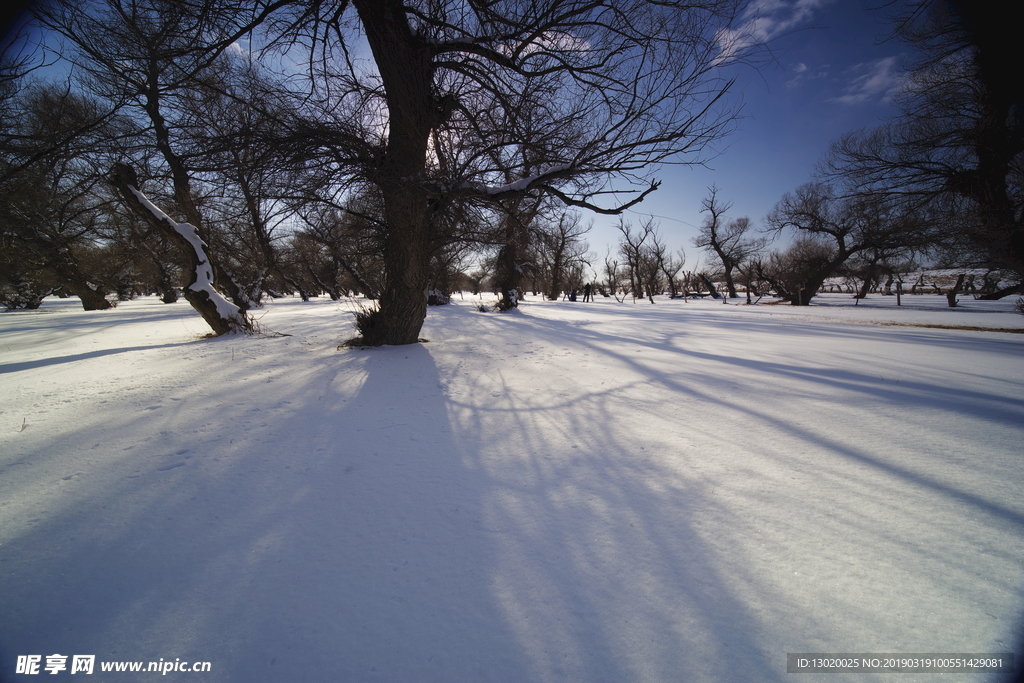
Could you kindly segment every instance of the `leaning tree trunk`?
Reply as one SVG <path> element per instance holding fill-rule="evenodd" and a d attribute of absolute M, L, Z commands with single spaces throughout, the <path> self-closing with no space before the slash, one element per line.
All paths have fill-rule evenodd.
<path fill-rule="evenodd" d="M 253 332 L 254 323 L 241 309 L 225 299 L 213 286 L 215 263 L 193 225 L 186 223 L 177 223 L 154 205 L 139 191 L 137 177 L 133 169 L 125 164 L 115 164 L 111 174 L 111 180 L 123 200 L 135 213 L 182 250 L 189 260 L 191 280 L 183 290 L 184 297 L 212 328 L 216 336 L 237 332 Z"/>
<path fill-rule="evenodd" d="M 858 303 L 860 299 L 866 299 L 874 285 L 875 281 L 873 277 L 869 275 L 864 278 L 862 285 L 855 297 Z"/>
<path fill-rule="evenodd" d="M 807 306 L 818 293 L 826 280 L 855 253 L 855 250 L 849 250 L 843 247 L 832 259 L 824 262 L 819 261 L 817 267 L 809 270 L 801 282 L 796 285 L 796 291 L 786 296 L 791 305 Z"/>
<path fill-rule="evenodd" d="M 1024 294 L 1024 283 L 1017 283 L 980 296 L 979 295 L 979 300 L 998 300 L 1014 294 Z"/>
<path fill-rule="evenodd" d="M 713 299 L 718 299 L 722 296 L 718 291 L 713 281 L 708 276 L 704 274 L 700 274 L 699 276 L 707 288 L 708 288 L 709 292 Z"/>
<path fill-rule="evenodd" d="M 346 270 L 356 283 L 364 297 L 371 300 L 375 300 L 379 298 L 375 288 L 368 283 L 361 274 L 359 270 L 354 266 L 350 260 L 335 252 L 333 256 L 334 261 L 339 264 Z"/>

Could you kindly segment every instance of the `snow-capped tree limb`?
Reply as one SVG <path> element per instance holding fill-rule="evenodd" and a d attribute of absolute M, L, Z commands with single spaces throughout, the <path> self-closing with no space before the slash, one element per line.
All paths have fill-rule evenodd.
<path fill-rule="evenodd" d="M 216 335 L 241 332 L 250 333 L 254 330 L 254 321 L 236 306 L 224 298 L 213 286 L 214 263 L 207 247 L 192 224 L 176 222 L 151 202 L 138 188 L 139 183 L 135 172 L 128 164 L 117 163 L 110 172 L 110 180 L 127 206 L 139 217 L 179 247 L 189 261 L 190 283 L 182 290 L 186 299 L 211 327 Z"/>

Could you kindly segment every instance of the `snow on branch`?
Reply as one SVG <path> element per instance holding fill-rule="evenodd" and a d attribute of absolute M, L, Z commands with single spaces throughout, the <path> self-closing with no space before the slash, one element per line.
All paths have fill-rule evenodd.
<path fill-rule="evenodd" d="M 219 314 L 224 318 L 239 318 L 242 314 L 239 308 L 224 298 L 213 286 L 213 272 L 209 257 L 206 252 L 207 246 L 199 236 L 196 227 L 189 223 L 178 223 L 157 207 L 140 191 L 136 187 L 128 185 L 128 189 L 137 197 L 141 205 L 154 216 L 157 221 L 164 222 L 171 229 L 181 236 L 193 249 L 197 262 L 194 281 L 187 288 L 192 291 L 197 292 L 203 291 L 215 305 Z"/>
<path fill-rule="evenodd" d="M 184 289 L 185 297 L 213 329 L 217 335 L 234 332 L 251 332 L 255 324 L 240 308 L 223 297 L 214 287 L 214 267 L 206 245 L 200 237 L 195 226 L 190 223 L 180 223 L 175 221 L 155 205 L 139 190 L 137 177 L 133 169 L 125 164 L 116 164 L 111 174 L 111 180 L 125 201 L 136 213 L 178 246 L 186 253 L 193 271 L 191 281 Z"/>
<path fill-rule="evenodd" d="M 551 179 L 572 169 L 572 165 L 567 163 L 550 166 L 541 173 L 519 179 L 513 182 L 498 186 L 492 186 L 481 183 L 469 182 L 462 183 L 462 188 L 471 190 L 478 194 L 494 198 L 499 198 L 504 195 L 511 195 L 521 193 L 534 187 L 542 181 Z"/>

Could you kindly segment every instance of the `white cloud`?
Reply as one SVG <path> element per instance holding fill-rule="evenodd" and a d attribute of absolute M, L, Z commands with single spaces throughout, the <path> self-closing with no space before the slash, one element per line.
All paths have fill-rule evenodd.
<path fill-rule="evenodd" d="M 786 87 L 793 88 L 802 86 L 809 81 L 820 80 L 828 77 L 830 65 L 826 64 L 817 66 L 813 68 L 805 63 L 799 63 L 790 69 L 795 76 L 785 82 Z"/>
<path fill-rule="evenodd" d="M 742 57 L 744 52 L 755 46 L 765 44 L 790 31 L 809 23 L 818 9 L 830 3 L 832 0 L 765 0 L 754 4 L 740 16 L 738 26 L 734 28 L 721 29 L 717 35 L 720 52 L 715 61 L 720 64 L 729 62 Z"/>
<path fill-rule="evenodd" d="M 895 55 L 870 62 L 858 64 L 850 69 L 854 77 L 844 89 L 843 95 L 831 99 L 830 101 L 848 105 L 855 105 L 870 101 L 889 101 L 901 89 L 904 79 L 904 73 L 899 70 L 899 58 Z"/>

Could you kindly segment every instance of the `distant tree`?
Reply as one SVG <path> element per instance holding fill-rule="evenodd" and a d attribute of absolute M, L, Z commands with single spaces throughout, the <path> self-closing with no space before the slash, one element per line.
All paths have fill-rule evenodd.
<path fill-rule="evenodd" d="M 542 222 L 538 225 L 538 254 L 546 276 L 546 294 L 549 300 L 558 300 L 566 283 L 568 270 L 580 265 L 589 265 L 587 258 L 588 244 L 582 238 L 591 229 L 591 225 L 582 223 L 582 218 L 577 211 L 563 212 L 555 219 Z"/>
<path fill-rule="evenodd" d="M 654 296 L 663 292 L 665 283 L 669 282 L 674 291 L 676 275 L 682 267 L 682 263 L 669 255 L 664 241 L 658 231 L 658 226 L 653 218 L 648 218 L 635 227 L 630 223 L 620 219 L 618 226 L 620 234 L 618 252 L 623 261 L 623 277 L 627 280 L 634 299 L 647 297 L 650 302 L 654 303 Z"/>
<path fill-rule="evenodd" d="M 463 243 L 452 243 L 434 251 L 432 257 L 430 275 L 430 284 L 428 292 L 428 305 L 440 305 L 449 303 L 452 294 L 457 291 L 461 291 L 468 282 L 464 270 L 470 257 L 470 245 Z"/>
<path fill-rule="evenodd" d="M 761 273 L 780 288 L 780 295 L 794 305 L 807 305 L 818 292 L 823 283 L 854 255 L 872 251 L 883 253 L 926 247 L 930 241 L 930 225 L 911 206 L 882 195 L 867 193 L 841 196 L 834 186 L 822 183 L 809 183 L 784 196 L 765 219 L 768 226 L 778 234 L 790 228 L 802 237 L 786 254 L 778 254 L 769 260 L 773 267 Z M 788 266 L 791 272 L 782 272 Z"/>
<path fill-rule="evenodd" d="M 626 277 L 629 283 L 629 288 L 634 300 L 644 297 L 645 274 L 651 269 L 645 267 L 645 262 L 649 260 L 652 236 L 656 234 L 656 224 L 653 218 L 646 219 L 636 228 L 630 223 L 620 218 L 617 227 L 620 233 L 618 253 L 623 259 Z"/>
<path fill-rule="evenodd" d="M 541 202 L 532 199 L 516 198 L 503 201 L 499 210 L 494 213 L 496 220 L 493 241 L 498 248 L 493 260 L 492 282 L 499 295 L 498 310 L 505 311 L 516 308 L 523 295 L 523 284 L 526 279 L 527 271 L 536 271 L 534 244 L 536 232 L 535 223 L 541 215 Z"/>
<path fill-rule="evenodd" d="M 651 234 L 649 242 L 641 251 L 639 263 L 638 278 L 644 292 L 650 302 L 654 304 L 654 296 L 662 294 L 664 290 L 664 284 L 662 277 L 664 259 L 667 250 L 663 240 L 655 229 Z"/>
<path fill-rule="evenodd" d="M 770 288 L 761 274 L 764 272 L 764 261 L 762 255 L 758 255 L 748 260 L 742 265 L 737 267 L 737 271 L 742 275 L 746 297 L 746 302 L 748 305 L 754 303 L 753 296 L 761 297 Z"/>
<path fill-rule="evenodd" d="M 618 299 L 618 293 L 621 287 L 622 273 L 618 260 L 613 258 L 610 246 L 603 260 L 603 272 L 608 293 L 615 298 L 620 303 L 623 301 Z"/>
<path fill-rule="evenodd" d="M 751 225 L 749 218 L 745 217 L 727 221 L 725 215 L 731 207 L 730 203 L 723 202 L 718 195 L 718 187 L 712 186 L 707 197 L 702 202 L 701 213 L 708 213 L 693 241 L 694 246 L 714 253 L 721 263 L 729 297 L 734 299 L 738 296 L 733 276 L 733 272 L 750 257 L 764 247 L 765 240 L 748 236 Z"/>
<path fill-rule="evenodd" d="M 339 286 L 356 292 L 371 300 L 376 299 L 383 279 L 381 206 L 374 192 L 356 190 L 338 204 L 323 200 L 309 202 L 300 208 L 298 215 L 304 226 L 295 236 L 314 242 L 321 249 L 316 268 L 324 268 L 332 289 Z"/>
<path fill-rule="evenodd" d="M 843 266 L 842 271 L 853 280 L 860 280 L 861 284 L 854 298 L 859 299 L 866 298 L 872 289 L 882 284 L 884 278 L 891 284 L 895 274 L 901 263 L 905 262 L 905 258 L 911 250 L 897 248 L 888 250 L 873 248 L 864 250 L 854 256 Z"/>
<path fill-rule="evenodd" d="M 669 288 L 670 298 L 677 298 L 679 295 L 679 274 L 685 265 L 686 261 L 686 256 L 684 251 L 680 249 L 677 255 L 670 254 L 667 249 L 663 241 L 659 238 L 655 243 L 653 255 L 657 262 L 660 272 L 665 277 L 665 282 Z"/>
<path fill-rule="evenodd" d="M 93 100 L 58 86 L 29 86 L 4 105 L 11 117 L 0 121 L 0 137 L 3 153 L 0 157 L 0 231 L 4 243 L 9 287 L 37 293 L 60 288 L 78 295 L 85 310 L 103 310 L 113 306 L 105 295 L 112 292 L 107 276 L 83 266 L 82 259 L 103 237 L 111 196 L 93 165 L 104 133 L 95 123 L 102 118 Z"/>

